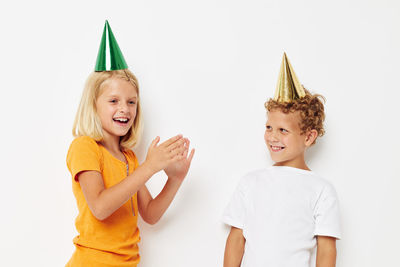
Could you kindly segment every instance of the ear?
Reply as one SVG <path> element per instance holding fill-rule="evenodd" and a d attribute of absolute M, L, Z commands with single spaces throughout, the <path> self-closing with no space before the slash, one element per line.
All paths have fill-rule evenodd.
<path fill-rule="evenodd" d="M 308 131 L 307 130 L 305 137 L 305 143 L 306 147 L 310 147 L 314 142 L 318 136 L 318 134 L 317 130 L 313 129 Z"/>

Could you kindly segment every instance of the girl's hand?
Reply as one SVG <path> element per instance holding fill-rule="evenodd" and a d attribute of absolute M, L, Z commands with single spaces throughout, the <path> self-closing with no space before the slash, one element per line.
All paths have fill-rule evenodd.
<path fill-rule="evenodd" d="M 192 149 L 189 156 L 188 157 L 188 153 L 190 142 L 187 138 L 183 138 L 184 142 L 184 148 L 185 148 L 181 155 L 180 159 L 167 166 L 164 170 L 169 179 L 175 179 L 173 180 L 183 181 L 183 180 L 187 174 L 195 151 L 196 150 Z"/>
<path fill-rule="evenodd" d="M 149 147 L 145 162 L 142 164 L 149 168 L 153 172 L 151 173 L 156 173 L 161 170 L 165 168 L 171 164 L 176 162 L 182 159 L 185 151 L 186 150 L 185 145 L 186 142 L 182 135 L 178 135 L 171 138 L 159 145 L 157 145 L 161 138 L 157 136 L 152 142 Z"/>

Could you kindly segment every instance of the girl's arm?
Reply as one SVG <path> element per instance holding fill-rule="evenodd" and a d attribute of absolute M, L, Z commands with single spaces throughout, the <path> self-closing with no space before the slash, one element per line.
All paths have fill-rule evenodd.
<path fill-rule="evenodd" d="M 168 180 L 162 190 L 157 196 L 154 200 L 151 195 L 146 186 L 144 186 L 139 190 L 138 195 L 138 206 L 139 212 L 142 217 L 144 221 L 152 225 L 158 222 L 161 217 L 167 209 L 175 196 L 179 188 L 181 183 L 177 182 L 175 183 Z"/>
<path fill-rule="evenodd" d="M 224 267 L 239 267 L 241 264 L 242 259 L 244 252 L 245 242 L 245 238 L 244 238 L 242 229 L 234 227 L 231 227 L 231 230 L 229 235 L 227 239 L 224 257 Z"/>
<path fill-rule="evenodd" d="M 332 237 L 324 236 L 317 236 L 317 252 L 316 267 L 335 267 L 336 265 L 336 239 Z"/>
<path fill-rule="evenodd" d="M 170 164 L 182 159 L 182 154 L 185 149 L 185 140 L 180 135 L 172 138 L 157 146 L 160 139 L 157 137 L 150 145 L 145 162 L 140 166 L 130 175 L 117 184 L 109 188 L 105 189 L 102 176 L 98 171 L 85 171 L 80 173 L 78 177 L 81 188 L 92 214 L 99 220 L 103 220 L 108 217 L 129 200 L 131 196 L 141 189 L 145 183 L 152 175 L 161 170 Z"/>
<path fill-rule="evenodd" d="M 168 176 L 168 180 L 160 193 L 154 199 L 151 195 L 146 186 L 144 186 L 139 190 L 138 195 L 138 204 L 139 212 L 144 220 L 145 221 L 150 224 L 154 224 L 159 221 L 161 217 L 165 212 L 174 198 L 184 179 L 189 169 L 192 159 L 194 155 L 194 150 L 193 148 L 189 156 L 188 155 L 189 144 L 190 144 L 189 140 L 185 138 L 184 143 L 185 150 L 181 154 L 182 158 L 164 169 Z"/>

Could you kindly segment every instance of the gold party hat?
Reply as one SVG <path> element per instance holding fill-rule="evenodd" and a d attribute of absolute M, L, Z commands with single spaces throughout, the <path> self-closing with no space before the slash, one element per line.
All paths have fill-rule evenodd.
<path fill-rule="evenodd" d="M 278 102 L 290 102 L 296 99 L 302 98 L 306 95 L 305 91 L 303 87 L 300 83 L 285 53 L 284 53 L 281 67 L 278 81 L 274 97 L 274 100 Z"/>

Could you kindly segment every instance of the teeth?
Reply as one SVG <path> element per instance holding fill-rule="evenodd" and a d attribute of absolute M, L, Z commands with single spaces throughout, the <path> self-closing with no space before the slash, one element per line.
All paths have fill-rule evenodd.
<path fill-rule="evenodd" d="M 122 122 L 126 122 L 129 120 L 126 118 L 115 118 L 114 120 Z"/>
<path fill-rule="evenodd" d="M 284 149 L 284 147 L 276 146 L 271 146 L 272 150 L 276 151 L 279 150 Z"/>

